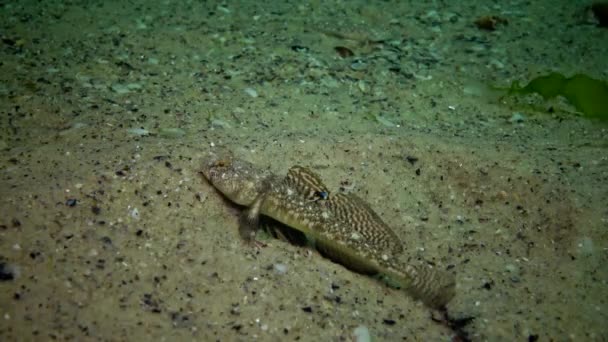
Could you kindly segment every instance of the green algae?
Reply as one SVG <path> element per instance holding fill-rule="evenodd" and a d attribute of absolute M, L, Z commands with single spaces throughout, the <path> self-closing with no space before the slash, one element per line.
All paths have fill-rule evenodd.
<path fill-rule="evenodd" d="M 581 113 L 586 117 L 604 120 L 608 120 L 608 83 L 604 81 L 592 78 L 583 74 L 577 74 L 570 77 L 566 77 L 560 73 L 554 72 L 547 75 L 536 77 L 523 87 L 516 81 L 512 83 L 510 88 L 507 89 L 507 95 L 524 95 L 534 93 L 541 95 L 546 100 L 551 99 L 558 96 L 562 96 Z"/>

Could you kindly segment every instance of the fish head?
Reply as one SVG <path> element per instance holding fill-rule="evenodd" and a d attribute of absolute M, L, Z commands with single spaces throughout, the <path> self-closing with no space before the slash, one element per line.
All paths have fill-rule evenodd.
<path fill-rule="evenodd" d="M 269 180 L 272 175 L 269 171 L 256 167 L 252 164 L 246 161 L 229 156 L 213 155 L 208 155 L 203 162 L 202 172 L 205 178 L 219 191 L 226 197 L 237 204 L 247 206 L 252 205 L 255 201 L 265 190 L 269 184 Z"/>

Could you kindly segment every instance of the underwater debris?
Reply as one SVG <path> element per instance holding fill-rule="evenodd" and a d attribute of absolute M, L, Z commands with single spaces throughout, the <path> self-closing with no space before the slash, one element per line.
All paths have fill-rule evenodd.
<path fill-rule="evenodd" d="M 525 86 L 521 87 L 515 80 L 507 90 L 507 95 L 512 95 L 517 94 L 524 95 L 534 93 L 539 94 L 546 100 L 560 96 L 562 96 L 580 112 L 586 117 L 604 120 L 608 120 L 608 83 L 604 81 L 592 78 L 583 74 L 576 74 L 570 77 L 566 77 L 560 73 L 554 72 L 547 75 L 537 77 L 532 80 Z"/>

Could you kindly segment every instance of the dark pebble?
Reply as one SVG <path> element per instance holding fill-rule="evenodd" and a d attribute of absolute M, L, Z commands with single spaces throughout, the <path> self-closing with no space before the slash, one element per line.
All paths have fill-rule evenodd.
<path fill-rule="evenodd" d="M 418 158 L 413 156 L 409 156 L 409 155 L 404 158 L 412 165 L 414 165 L 418 160 Z"/>
<path fill-rule="evenodd" d="M 392 319 L 385 319 L 384 318 L 383 323 L 387 325 L 391 325 L 391 326 L 396 324 L 396 321 Z"/>
<path fill-rule="evenodd" d="M 298 45 L 292 45 L 291 48 L 293 51 L 301 53 L 305 53 L 309 51 L 309 48 L 304 46 Z"/>
<path fill-rule="evenodd" d="M 10 266 L 9 266 L 5 263 L 0 263 L 0 281 L 7 281 L 12 280 L 14 279 L 14 275 L 13 271 Z"/>
<path fill-rule="evenodd" d="M 66 201 L 66 205 L 70 207 L 72 207 L 76 206 L 78 201 L 76 200 L 78 199 L 67 199 Z"/>
<path fill-rule="evenodd" d="M 16 44 L 15 40 L 14 40 L 10 38 L 2 38 L 2 42 L 7 45 L 12 46 L 14 46 Z"/>

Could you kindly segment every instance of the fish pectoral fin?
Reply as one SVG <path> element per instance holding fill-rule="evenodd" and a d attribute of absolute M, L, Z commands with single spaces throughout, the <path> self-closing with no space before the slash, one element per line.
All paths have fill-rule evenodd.
<path fill-rule="evenodd" d="M 250 241 L 254 239 L 256 233 L 259 229 L 260 213 L 260 208 L 264 198 L 264 195 L 260 195 L 249 208 L 242 212 L 239 218 L 239 232 L 242 238 L 246 240 L 246 241 Z"/>
<path fill-rule="evenodd" d="M 302 232 L 289 226 L 284 224 L 269 217 L 261 216 L 260 225 L 260 229 L 264 231 L 271 237 L 275 238 L 284 242 L 292 244 L 296 246 L 307 246 L 311 244 L 307 236 Z"/>
<path fill-rule="evenodd" d="M 240 214 L 239 221 L 239 232 L 242 238 L 248 241 L 253 240 L 259 227 L 259 218 L 251 215 L 249 209 Z"/>

